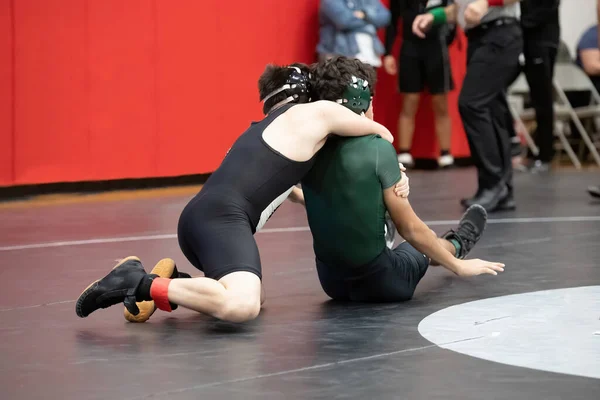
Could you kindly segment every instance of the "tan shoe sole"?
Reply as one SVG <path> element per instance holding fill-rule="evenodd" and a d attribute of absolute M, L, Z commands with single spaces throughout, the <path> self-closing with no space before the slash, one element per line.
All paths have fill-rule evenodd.
<path fill-rule="evenodd" d="M 139 309 L 138 315 L 132 315 L 125 307 L 124 312 L 124 317 L 128 322 L 142 323 L 148 320 L 156 310 L 156 307 L 154 301 L 144 301 L 135 303 Z M 166 258 L 159 261 L 149 274 L 155 274 L 163 278 L 171 278 L 171 277 L 176 266 L 174 260 Z"/>

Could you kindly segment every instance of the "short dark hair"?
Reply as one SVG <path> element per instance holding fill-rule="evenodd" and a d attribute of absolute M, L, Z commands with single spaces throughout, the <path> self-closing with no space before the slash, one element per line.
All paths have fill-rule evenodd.
<path fill-rule="evenodd" d="M 312 77 L 310 81 L 312 89 L 312 101 L 321 100 L 326 100 L 335 101 L 342 98 L 347 87 L 352 81 L 353 76 L 360 79 L 366 80 L 369 84 L 372 95 L 374 96 L 376 80 L 376 72 L 373 67 L 358 60 L 349 58 L 342 56 L 335 56 L 329 59 L 320 61 L 311 66 L 311 71 Z"/>
<path fill-rule="evenodd" d="M 260 99 L 261 102 L 270 94 L 285 85 L 293 70 L 289 67 L 298 67 L 304 74 L 308 75 L 310 71 L 308 65 L 300 63 L 295 63 L 283 66 L 272 64 L 268 64 L 259 79 L 258 84 Z M 274 105 L 286 99 L 289 95 L 284 92 L 280 92 L 268 99 L 263 105 L 263 113 L 267 114 Z"/>

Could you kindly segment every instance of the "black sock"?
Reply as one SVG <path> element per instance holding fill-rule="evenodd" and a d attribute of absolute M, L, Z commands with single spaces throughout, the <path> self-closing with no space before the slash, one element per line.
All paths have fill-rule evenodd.
<path fill-rule="evenodd" d="M 450 155 L 450 154 L 449 150 L 441 150 L 440 153 L 441 156 L 445 156 Z"/>
<path fill-rule="evenodd" d="M 147 274 L 140 282 L 136 290 L 136 301 L 148 301 L 152 300 L 150 295 L 150 291 L 152 283 L 155 278 L 160 276 L 156 274 Z"/>
<path fill-rule="evenodd" d="M 400 147 L 399 152 L 400 154 L 407 153 L 411 154 L 410 153 L 410 148 L 403 149 L 401 148 Z"/>

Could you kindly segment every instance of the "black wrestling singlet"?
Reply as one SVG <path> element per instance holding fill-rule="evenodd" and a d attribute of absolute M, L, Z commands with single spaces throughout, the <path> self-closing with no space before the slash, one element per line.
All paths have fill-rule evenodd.
<path fill-rule="evenodd" d="M 312 167 L 315 157 L 308 161 L 298 162 L 289 159 L 273 149 L 263 140 L 262 135 L 267 126 L 279 116 L 295 105 L 289 104 L 275 110 L 264 119 L 258 122 L 254 122 L 235 142 L 220 166 L 209 178 L 197 197 L 210 196 L 213 208 L 218 202 L 225 206 L 235 204 L 235 208 L 244 211 L 250 219 L 251 225 L 254 231 L 264 209 L 282 193 L 300 181 Z"/>

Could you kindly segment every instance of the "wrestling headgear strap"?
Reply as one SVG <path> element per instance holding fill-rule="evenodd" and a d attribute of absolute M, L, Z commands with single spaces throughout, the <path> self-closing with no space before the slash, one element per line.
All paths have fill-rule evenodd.
<path fill-rule="evenodd" d="M 287 79 L 285 84 L 265 97 L 262 104 L 265 104 L 272 97 L 279 93 L 284 92 L 288 97 L 269 108 L 269 111 L 289 102 L 306 103 L 310 101 L 310 84 L 309 82 L 310 74 L 304 74 L 299 67 L 291 66 L 292 72 Z"/>
<path fill-rule="evenodd" d="M 338 99 L 337 103 L 341 104 L 359 115 L 366 112 L 370 106 L 372 95 L 367 81 L 353 76 L 351 84 L 349 83 L 343 95 L 342 99 Z"/>

